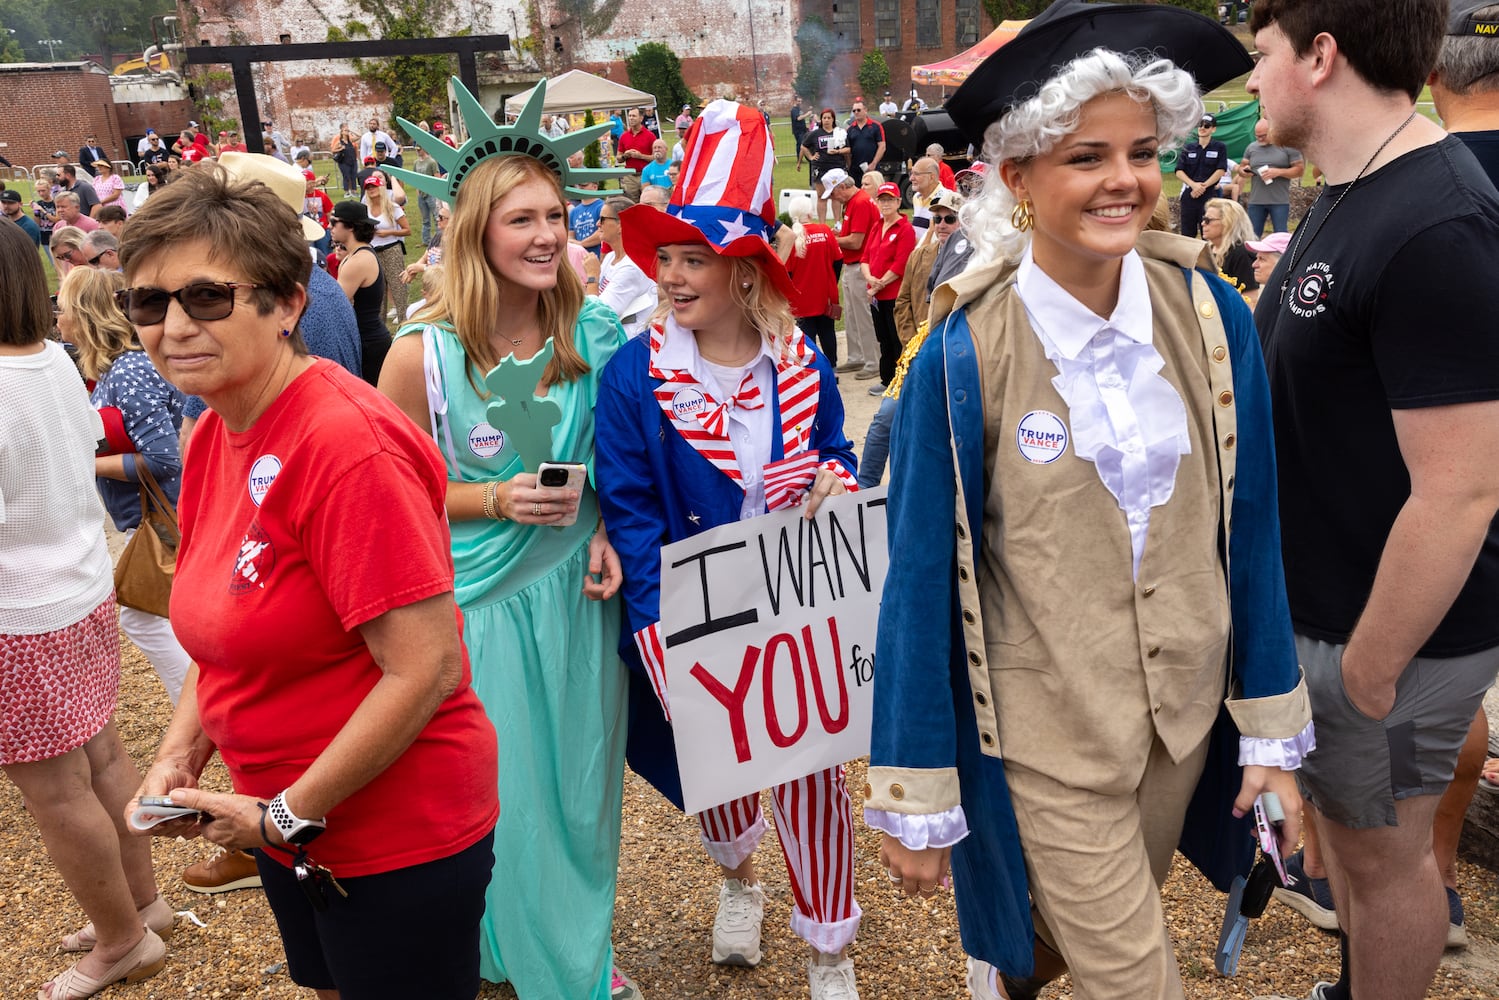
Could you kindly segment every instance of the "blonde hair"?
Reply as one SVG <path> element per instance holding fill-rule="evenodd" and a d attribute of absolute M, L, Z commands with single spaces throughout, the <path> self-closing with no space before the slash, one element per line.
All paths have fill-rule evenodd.
<path fill-rule="evenodd" d="M 87 379 L 98 379 L 106 372 L 117 357 L 130 350 L 141 350 L 134 328 L 115 301 L 115 292 L 126 286 L 122 273 L 87 267 L 75 267 L 63 280 L 58 291 L 58 307 L 71 313 L 75 327 L 73 337 L 78 354 L 78 366 Z"/>
<path fill-rule="evenodd" d="M 524 154 L 489 158 L 477 164 L 465 179 L 452 208 L 451 222 L 443 238 L 443 278 L 428 294 L 427 303 L 413 318 L 413 322 L 447 322 L 453 327 L 469 361 L 469 381 L 482 398 L 488 394 L 479 387 L 481 378 L 501 360 L 489 339 L 500 310 L 500 278 L 485 253 L 485 233 L 491 213 L 503 198 L 524 183 L 543 181 L 555 194 L 559 208 L 567 206 L 556 174 L 538 160 Z M 542 375 L 546 385 L 575 380 L 591 370 L 574 343 L 574 329 L 584 302 L 584 288 L 574 269 L 559 260 L 556 285 L 540 293 L 538 316 L 542 336 L 552 338 L 554 352 Z M 557 254 L 564 254 L 565 243 L 559 242 Z"/>
<path fill-rule="evenodd" d="M 1221 238 L 1219 243 L 1210 243 L 1215 264 L 1221 269 L 1227 252 L 1233 246 L 1256 238 L 1249 220 L 1247 212 L 1238 202 L 1229 199 L 1215 198 L 1207 202 L 1203 209 L 1217 209 L 1222 217 Z"/>

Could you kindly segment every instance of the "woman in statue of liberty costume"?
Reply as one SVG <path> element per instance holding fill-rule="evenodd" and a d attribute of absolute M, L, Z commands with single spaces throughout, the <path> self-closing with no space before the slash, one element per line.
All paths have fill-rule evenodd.
<path fill-rule="evenodd" d="M 626 336 L 613 312 L 589 298 L 566 260 L 565 181 L 599 180 L 618 171 L 568 171 L 567 155 L 593 141 L 608 124 L 548 140 L 537 129 L 544 84 L 512 128 L 492 126 L 476 99 L 453 81 L 472 139 L 458 151 L 403 120 L 402 125 L 449 173 L 444 179 L 393 169 L 404 183 L 453 203 L 443 276 L 411 323 L 397 332 L 379 387 L 436 440 L 449 469 L 448 504 L 458 598 L 477 691 L 499 735 L 501 806 L 495 844 L 496 863 L 481 931 L 481 973 L 487 981 L 510 981 L 521 999 L 638 997 L 638 991 L 614 968 L 611 943 L 624 763 L 627 678 L 617 654 L 619 565 L 604 528 L 590 481 L 577 489 L 540 486 L 536 466 L 546 460 L 593 464 L 593 411 L 599 373 Z"/>

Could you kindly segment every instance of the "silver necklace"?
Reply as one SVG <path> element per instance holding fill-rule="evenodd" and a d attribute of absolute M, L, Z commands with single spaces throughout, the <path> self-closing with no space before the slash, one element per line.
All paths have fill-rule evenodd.
<path fill-rule="evenodd" d="M 1407 118 L 1384 140 L 1350 183 L 1341 192 L 1328 211 L 1318 221 L 1306 243 L 1308 249 L 1324 225 L 1350 191 L 1365 174 L 1376 159 L 1417 116 L 1417 111 L 1413 110 Z M 1296 261 L 1298 257 L 1305 228 L 1304 225 L 1298 228 L 1295 242 L 1292 246 L 1284 277 L 1280 285 L 1280 300 L 1282 304 L 1293 275 Z"/>

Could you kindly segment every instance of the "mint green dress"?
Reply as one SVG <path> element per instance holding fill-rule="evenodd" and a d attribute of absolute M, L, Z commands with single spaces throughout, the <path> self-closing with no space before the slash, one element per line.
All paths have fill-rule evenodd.
<path fill-rule="evenodd" d="M 495 833 L 495 862 L 481 931 L 481 975 L 490 982 L 511 982 L 520 1000 L 609 1000 L 613 958 L 611 938 L 619 844 L 627 710 L 627 674 L 617 652 L 619 601 L 593 602 L 581 592 L 588 565 L 588 543 L 600 515 L 590 476 L 574 526 L 559 529 L 480 519 L 451 523 L 457 601 L 462 609 L 474 687 L 498 733 L 500 817 Z M 486 405 L 469 381 L 465 355 L 453 329 L 443 324 L 402 327 L 397 336 L 423 336 L 434 436 L 446 460 L 450 480 L 503 480 L 523 471 L 516 453 L 487 420 Z M 561 405 L 562 421 L 553 428 L 553 460 L 593 463 L 595 398 L 601 370 L 626 337 L 614 312 L 588 298 L 574 331 L 575 343 L 592 370 L 574 382 L 551 386 L 547 395 Z"/>

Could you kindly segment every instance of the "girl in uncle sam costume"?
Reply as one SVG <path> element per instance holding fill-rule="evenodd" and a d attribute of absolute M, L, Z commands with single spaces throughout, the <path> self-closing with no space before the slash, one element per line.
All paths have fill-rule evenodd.
<path fill-rule="evenodd" d="M 1309 703 L 1298 669 L 1284 589 L 1268 389 L 1252 317 L 1196 240 L 1145 230 L 1163 183 L 1157 153 L 1201 118 L 1199 92 L 1251 69 L 1242 45 L 1212 20 L 1176 7 L 1060 0 L 976 69 L 946 107 L 993 167 L 962 218 L 978 249 L 965 270 L 933 295 L 930 336 L 909 368 L 894 426 L 888 520 L 891 561 L 883 594 L 866 821 L 885 832 L 880 856 L 900 890 L 928 895 L 951 870 L 973 997 L 1033 1000 L 1050 980 L 1068 971 L 1078 1000 L 1184 997 L 1158 891 L 1177 846 L 1222 889 L 1254 860 L 1248 813 L 1260 792 L 1276 791 L 1285 807 L 1283 854 L 1296 845 L 1301 807 L 1293 772 L 1314 745 Z"/>
<path fill-rule="evenodd" d="M 714 527 L 804 503 L 811 514 L 825 496 L 857 488 L 852 444 L 843 431 L 843 408 L 830 364 L 795 326 L 788 301 L 794 291 L 782 263 L 765 238 L 774 216 L 771 179 L 773 152 L 763 116 L 755 108 L 720 99 L 707 106 L 688 133 L 681 182 L 666 212 L 639 205 L 622 213 L 622 241 L 627 255 L 657 282 L 667 302 L 650 328 L 618 351 L 604 373 L 598 399 L 596 455 L 601 506 L 624 570 L 625 631 L 620 648 L 632 668 L 629 758 L 632 767 L 681 807 L 659 623 L 661 546 Z M 853 962 L 845 956 L 862 914 L 854 898 L 852 813 L 841 765 L 773 788 L 774 811 L 795 900 L 791 929 L 813 947 L 808 970 L 813 1000 L 855 1000 Z M 752 856 L 766 828 L 757 793 L 699 813 L 703 845 L 725 874 L 714 928 L 713 961 L 751 967 L 759 962 L 763 898 Z"/>
<path fill-rule="evenodd" d="M 626 675 L 617 653 L 619 569 L 588 481 L 578 489 L 540 486 L 537 473 L 541 461 L 594 463 L 594 405 L 600 372 L 626 338 L 616 315 L 585 293 L 566 257 L 566 194 L 585 196 L 574 184 L 618 176 L 619 170 L 568 168 L 567 157 L 608 131 L 607 124 L 550 138 L 538 131 L 543 82 L 513 126 L 497 126 L 455 78 L 453 90 L 471 139 L 457 150 L 406 121 L 400 124 L 447 172 L 443 179 L 392 167 L 390 172 L 415 189 L 452 203 L 441 282 L 426 288 L 426 304 L 395 337 L 378 386 L 435 439 L 445 459 L 456 588 L 477 692 L 499 736 L 501 807 L 480 942 L 482 978 L 512 984 L 520 1000 L 636 998 L 639 992 L 613 967 L 611 941 L 622 802 Z"/>

